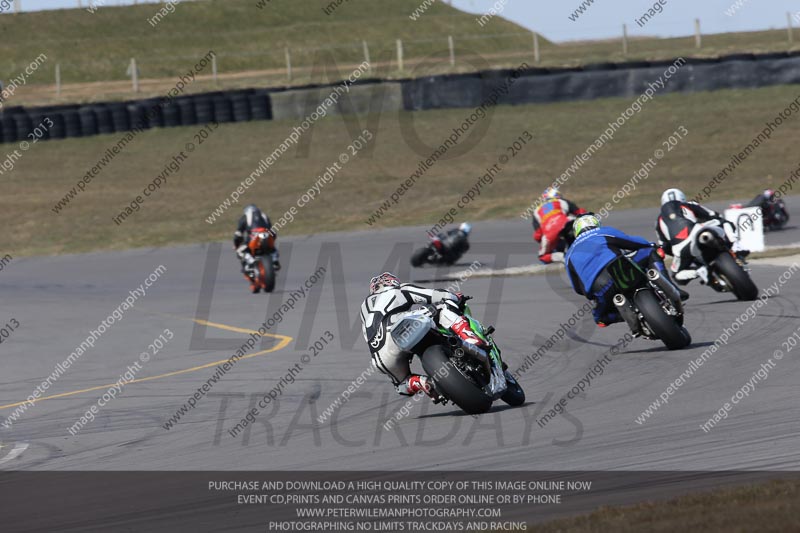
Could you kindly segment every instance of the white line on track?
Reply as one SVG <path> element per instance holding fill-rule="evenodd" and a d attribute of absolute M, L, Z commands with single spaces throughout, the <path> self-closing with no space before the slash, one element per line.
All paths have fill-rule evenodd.
<path fill-rule="evenodd" d="M 20 455 L 28 448 L 29 444 L 27 443 L 18 443 L 7 455 L 0 460 L 0 465 L 4 464 L 11 461 L 16 458 Z"/>

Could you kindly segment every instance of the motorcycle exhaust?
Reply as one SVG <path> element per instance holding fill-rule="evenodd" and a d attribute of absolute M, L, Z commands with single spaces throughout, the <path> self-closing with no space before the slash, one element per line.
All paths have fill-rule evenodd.
<path fill-rule="evenodd" d="M 699 245 L 709 248 L 717 250 L 723 250 L 724 246 L 719 238 L 716 234 L 711 231 L 704 231 L 699 234 L 698 239 Z"/>
<path fill-rule="evenodd" d="M 484 363 L 488 365 L 489 363 L 489 358 L 487 352 L 480 348 L 471 344 L 466 343 L 462 343 L 460 347 L 464 352 L 469 354 Z"/>
<path fill-rule="evenodd" d="M 464 349 L 462 348 L 462 344 L 459 338 L 452 337 L 448 337 L 448 343 L 450 346 L 454 356 L 460 359 L 464 357 L 465 353 Z"/>
<path fill-rule="evenodd" d="M 679 311 L 682 311 L 682 303 L 678 289 L 673 285 L 671 281 L 667 279 L 658 271 L 654 269 L 649 269 L 647 273 L 649 281 L 652 283 L 665 293 Z"/>
<path fill-rule="evenodd" d="M 616 294 L 614 297 L 613 302 L 620 314 L 628 325 L 634 335 L 641 335 L 642 331 L 640 322 L 633 309 L 624 295 L 620 294 Z"/>
<path fill-rule="evenodd" d="M 700 243 L 706 245 L 710 244 L 715 240 L 715 236 L 710 232 L 709 231 L 705 231 L 700 233 L 699 238 Z"/>

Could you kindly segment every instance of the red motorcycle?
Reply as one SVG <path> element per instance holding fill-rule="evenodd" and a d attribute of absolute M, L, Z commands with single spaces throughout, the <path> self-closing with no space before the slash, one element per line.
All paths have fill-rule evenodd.
<path fill-rule="evenodd" d="M 275 236 L 271 231 L 265 228 L 255 228 L 251 233 L 251 238 L 248 244 L 248 248 L 253 261 L 245 267 L 245 278 L 251 283 L 250 288 L 253 293 L 258 293 L 262 290 L 266 293 L 272 292 L 275 287 L 275 269 L 271 259 L 267 256 L 275 250 Z M 264 256 L 268 257 L 264 261 Z"/>

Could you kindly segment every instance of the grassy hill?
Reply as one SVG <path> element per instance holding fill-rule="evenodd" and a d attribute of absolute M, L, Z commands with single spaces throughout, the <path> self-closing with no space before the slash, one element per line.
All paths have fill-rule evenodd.
<path fill-rule="evenodd" d="M 480 29 L 473 15 L 461 12 L 438 1 L 414 22 L 409 17 L 420 5 L 420 0 L 347 0 L 328 16 L 323 10 L 331 0 L 267 0 L 258 8 L 258 0 L 201 0 L 177 4 L 174 12 L 163 17 L 154 28 L 149 22 L 164 4 L 101 7 L 94 14 L 82 9 L 34 12 L 0 17 L 1 53 L 0 80 L 16 75 L 41 51 L 49 58 L 49 79 L 35 79 L 30 83 L 52 83 L 53 64 L 61 63 L 63 83 L 127 79 L 126 70 L 131 57 L 137 58 L 144 78 L 170 77 L 186 71 L 212 48 L 217 53 L 221 70 L 226 72 L 285 68 L 285 47 L 291 48 L 293 64 L 300 66 L 314 63 L 316 54 L 335 58 L 338 63 L 358 63 L 363 60 L 362 39 L 369 43 L 373 61 L 394 59 L 395 39 L 407 39 L 405 50 L 409 58 L 447 52 L 447 35 L 470 36 L 479 33 L 483 38 L 474 42 L 475 50 L 489 55 L 510 47 L 530 47 L 530 37 L 523 28 L 497 17 Z M 520 42 L 513 42 L 506 36 L 498 40 L 490 35 L 519 33 Z"/>
<path fill-rule="evenodd" d="M 102 7 L 92 14 L 85 9 L 46 11 L 0 16 L 0 81 L 18 76 L 37 54 L 44 53 L 48 61 L 12 96 L 15 105 L 45 105 L 161 96 L 174 86 L 176 77 L 189 71 L 211 49 L 217 54 L 218 79 L 212 78 L 208 67 L 185 90 L 190 93 L 236 88 L 292 85 L 342 80 L 364 58 L 363 41 L 368 43 L 374 76 L 388 78 L 471 71 L 487 68 L 514 68 L 523 60 L 533 65 L 533 42 L 529 31 L 497 16 L 481 27 L 476 15 L 463 13 L 438 0 L 414 20 L 409 17 L 423 6 L 420 0 L 345 0 L 333 11 L 324 12 L 332 0 L 197 0 L 178 3 L 174 12 L 160 18 L 154 26 L 149 23 L 165 4 Z M 695 49 L 693 37 L 663 39 L 638 37 L 630 42 L 628 55 L 623 55 L 620 40 L 556 43 L 540 38 L 541 66 L 570 66 L 611 61 L 664 59 L 679 56 L 716 56 L 739 52 L 768 52 L 800 49 L 800 44 L 790 46 L 785 30 L 705 35 L 702 49 Z M 141 82 L 139 94 L 134 93 L 126 71 L 131 57 L 137 58 Z M 396 39 L 404 42 L 405 68 L 399 71 L 396 56 Z M 62 91 L 58 96 L 54 88 L 56 63 L 61 67 Z M 455 65 L 451 66 L 447 36 L 455 37 Z M 286 48 L 291 53 L 292 77 L 286 75 Z"/>

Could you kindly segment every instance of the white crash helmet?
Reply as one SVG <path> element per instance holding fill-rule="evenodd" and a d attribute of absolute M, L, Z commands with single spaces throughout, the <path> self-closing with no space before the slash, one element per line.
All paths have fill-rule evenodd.
<path fill-rule="evenodd" d="M 385 271 L 383 274 L 373 277 L 370 282 L 370 294 L 375 294 L 387 288 L 399 288 L 401 285 L 400 281 L 394 274 Z"/>
<path fill-rule="evenodd" d="M 678 201 L 682 203 L 685 203 L 687 199 L 683 191 L 676 188 L 666 189 L 662 195 L 661 200 L 661 204 L 662 206 L 667 203 L 673 201 Z"/>
<path fill-rule="evenodd" d="M 465 235 L 469 235 L 471 231 L 472 227 L 472 226 L 469 222 L 465 222 L 460 224 L 459 228 Z"/>
<path fill-rule="evenodd" d="M 545 200 L 552 200 L 561 199 L 561 195 L 560 190 L 556 187 L 550 186 L 543 192 L 542 197 Z"/>

